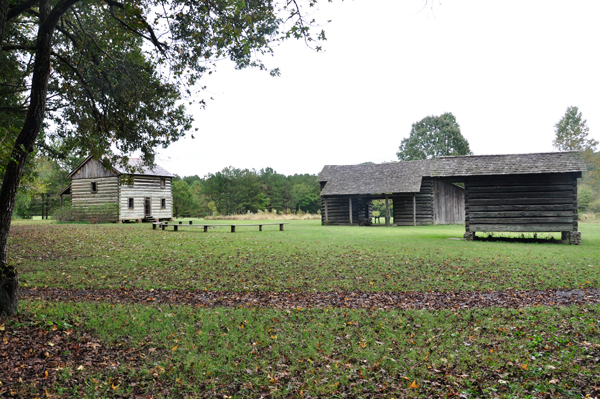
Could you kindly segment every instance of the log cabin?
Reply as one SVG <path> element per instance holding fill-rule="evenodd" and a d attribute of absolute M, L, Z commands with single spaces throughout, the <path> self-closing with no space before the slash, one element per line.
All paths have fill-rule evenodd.
<path fill-rule="evenodd" d="M 134 158 L 129 159 L 129 168 L 122 168 L 114 167 L 108 170 L 101 162 L 89 156 L 67 175 L 71 180 L 70 184 L 60 192 L 61 202 L 63 196 L 70 196 L 72 207 L 88 208 L 92 206 L 100 206 L 110 204 L 115 204 L 114 221 L 125 221 L 134 220 L 139 222 L 146 221 L 171 220 L 173 216 L 172 179 L 174 175 L 159 166 L 149 167 L 144 165 L 140 159 Z"/>
<path fill-rule="evenodd" d="M 318 177 L 321 187 L 321 216 L 323 225 L 360 225 L 371 219 L 371 201 L 375 198 L 393 202 L 393 225 L 416 225 L 465 223 L 465 239 L 472 240 L 477 232 L 561 232 L 562 239 L 572 244 L 579 244 L 582 236 L 578 231 L 577 192 L 577 181 L 586 167 L 579 152 L 555 152 L 551 153 L 442 157 L 434 159 L 383 164 L 343 165 L 326 165 Z M 386 225 L 390 224 L 390 214 L 386 218 Z"/>

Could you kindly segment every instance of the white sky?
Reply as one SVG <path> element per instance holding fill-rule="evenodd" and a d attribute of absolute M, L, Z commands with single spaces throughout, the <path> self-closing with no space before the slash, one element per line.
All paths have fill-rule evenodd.
<path fill-rule="evenodd" d="M 589 126 L 591 137 L 600 140 L 600 57 L 598 53 L 600 42 L 600 0 L 540 1 L 436 0 L 423 10 L 423 0 L 335 0 L 334 4 L 322 4 L 314 16 L 322 21 L 333 20 L 324 28 L 328 39 L 324 44 L 325 52 L 316 53 L 300 42 L 286 42 L 267 63 L 282 70 L 281 78 L 256 70 L 234 70 L 228 62 L 221 62 L 216 73 L 200 83 L 209 87 L 203 94 L 214 98 L 204 110 L 192 109 L 199 132 L 160 151 L 157 163 L 179 176 L 200 175 L 216 172 L 228 166 L 253 169 L 271 167 L 281 174 L 307 173 L 318 174 L 325 164 L 355 164 L 368 161 L 378 163 L 395 160 L 400 140 L 409 135 L 412 124 L 426 116 L 450 112 L 454 114 L 475 155 L 553 151 L 554 127 L 569 105 L 578 106 Z"/>

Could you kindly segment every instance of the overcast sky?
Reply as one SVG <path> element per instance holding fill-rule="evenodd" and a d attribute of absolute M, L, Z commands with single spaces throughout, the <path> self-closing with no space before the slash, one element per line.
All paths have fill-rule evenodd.
<path fill-rule="evenodd" d="M 368 161 L 378 163 L 395 160 L 400 140 L 409 135 L 412 124 L 426 116 L 453 112 L 474 154 L 503 154 L 553 151 L 554 126 L 564 114 L 568 106 L 578 106 L 589 126 L 591 137 L 600 140 L 600 23 L 600 0 L 493 1 L 470 0 L 436 0 L 423 9 L 423 0 L 334 0 L 334 4 L 322 4 L 314 16 L 322 21 L 333 20 L 324 27 L 328 39 L 324 44 L 324 52 L 316 53 L 300 42 L 287 42 L 276 49 L 275 56 L 268 59 L 268 66 L 281 68 L 282 77 L 274 77 L 257 70 L 234 70 L 228 62 L 219 62 L 217 73 L 201 82 L 209 87 L 202 95 L 214 97 L 204 110 L 190 108 L 199 131 L 160 152 L 156 163 L 181 176 L 200 175 L 216 172 L 228 166 L 260 170 L 268 166 L 283 174 L 307 173 L 316 174 L 327 164 L 355 164 Z"/>

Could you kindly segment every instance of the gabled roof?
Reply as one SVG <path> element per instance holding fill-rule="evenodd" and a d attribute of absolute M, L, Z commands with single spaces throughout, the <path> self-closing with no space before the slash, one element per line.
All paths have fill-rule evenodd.
<path fill-rule="evenodd" d="M 568 152 L 494 155 L 441 157 L 434 160 L 431 172 L 432 177 L 472 176 L 493 175 L 558 173 L 581 172 L 587 169 L 580 152 L 572 151 Z"/>
<path fill-rule="evenodd" d="M 165 169 L 158 165 L 150 167 L 143 165 L 143 161 L 138 158 L 130 158 L 128 163 L 130 167 L 136 168 L 136 172 L 132 173 L 135 175 L 146 175 L 166 177 L 173 177 L 174 175 Z M 129 173 L 124 169 L 119 169 L 115 167 L 116 171 L 123 174 Z M 141 167 L 141 173 L 139 170 Z"/>
<path fill-rule="evenodd" d="M 136 158 L 130 158 L 128 161 L 128 166 L 131 168 L 135 168 L 133 175 L 144 175 L 166 177 L 173 177 L 174 175 L 165 169 L 160 166 L 156 165 L 150 167 L 143 165 L 142 159 Z M 70 178 L 87 163 L 92 159 L 91 155 L 87 157 L 77 166 L 69 173 L 67 177 Z M 113 172 L 117 174 L 129 174 L 130 172 L 125 168 L 120 167 L 116 165 L 113 168 Z"/>
<path fill-rule="evenodd" d="M 325 184 L 320 195 L 350 195 L 396 193 L 416 193 L 420 191 L 422 177 L 456 177 L 494 175 L 560 173 L 581 172 L 587 170 L 580 152 L 565 152 L 495 155 L 442 157 L 434 159 L 383 164 L 339 165 L 326 165 L 318 177 L 318 181 Z"/>
<path fill-rule="evenodd" d="M 320 195 L 346 195 L 415 192 L 420 192 L 422 176 L 430 175 L 430 160 L 380 164 L 342 165 L 326 165 L 318 177 L 319 182 L 327 182 Z"/>
<path fill-rule="evenodd" d="M 59 192 L 58 193 L 57 195 L 59 196 L 64 195 L 71 195 L 71 183 L 68 184 L 68 185 Z"/>

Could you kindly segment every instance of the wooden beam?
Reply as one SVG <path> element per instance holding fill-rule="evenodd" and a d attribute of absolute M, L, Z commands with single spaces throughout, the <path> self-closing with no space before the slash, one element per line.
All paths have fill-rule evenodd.
<path fill-rule="evenodd" d="M 349 215 L 350 225 L 352 225 L 352 197 L 349 197 Z"/>
<path fill-rule="evenodd" d="M 328 208 L 328 202 L 327 197 L 324 198 L 325 206 L 325 220 L 328 221 L 329 221 Z"/>
<path fill-rule="evenodd" d="M 413 226 L 416 227 L 416 194 L 413 194 Z"/>
<path fill-rule="evenodd" d="M 389 199 L 387 195 L 385 198 L 386 213 L 385 222 L 386 227 L 387 226 L 390 226 L 390 214 L 389 203 Z"/>

